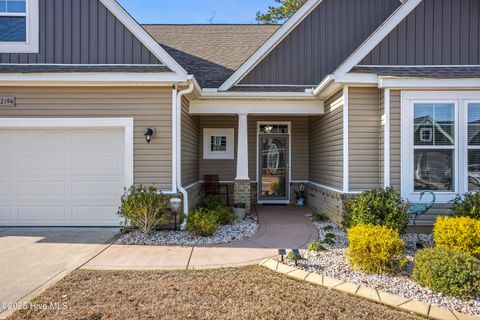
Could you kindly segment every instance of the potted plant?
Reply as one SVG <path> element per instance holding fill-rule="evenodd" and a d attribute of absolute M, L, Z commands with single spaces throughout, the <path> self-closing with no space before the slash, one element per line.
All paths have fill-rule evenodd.
<path fill-rule="evenodd" d="M 298 190 L 295 190 L 296 200 L 296 205 L 301 206 L 305 205 L 305 194 L 304 187 L 303 183 Z"/>
<path fill-rule="evenodd" d="M 233 211 L 237 218 L 240 219 L 244 219 L 246 215 L 246 204 L 244 203 L 235 203 L 234 206 Z"/>

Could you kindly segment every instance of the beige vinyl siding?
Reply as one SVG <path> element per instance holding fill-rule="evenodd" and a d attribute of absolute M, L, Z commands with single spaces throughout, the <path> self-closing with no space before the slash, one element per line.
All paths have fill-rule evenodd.
<path fill-rule="evenodd" d="M 199 138 L 198 140 L 199 132 L 199 118 L 196 116 L 191 116 L 189 113 L 189 102 L 187 98 L 183 96 L 182 101 L 182 138 L 181 136 L 182 144 L 182 156 L 181 160 L 182 164 L 182 185 L 187 186 L 198 181 L 199 175 Z"/>
<path fill-rule="evenodd" d="M 233 181 L 236 175 L 236 160 L 216 159 L 203 159 L 203 128 L 234 128 L 235 130 L 234 136 L 235 140 L 235 154 L 237 149 L 237 131 L 238 121 L 237 116 L 199 116 L 199 148 L 200 152 L 199 165 L 199 179 L 204 181 L 204 175 L 213 174 L 218 175 L 221 181 Z"/>
<path fill-rule="evenodd" d="M 370 88 L 350 87 L 349 89 L 349 191 L 361 191 L 380 187 L 379 162 L 379 147 L 380 143 L 379 134 L 379 128 L 381 120 L 379 102 L 380 90 L 376 88 Z"/>
<path fill-rule="evenodd" d="M 401 185 L 401 103 L 400 90 L 391 90 L 390 95 L 390 185 L 396 189 L 400 191 Z"/>
<path fill-rule="evenodd" d="M 248 133 L 249 171 L 249 175 L 251 182 L 256 181 L 257 177 L 257 125 L 258 121 L 274 122 L 291 121 L 291 149 L 292 157 L 291 162 L 292 180 L 308 180 L 309 159 L 308 132 L 308 117 L 276 117 L 250 116 L 248 119 Z M 221 181 L 234 181 L 236 174 L 236 160 L 225 160 L 203 159 L 203 128 L 235 128 L 235 158 L 237 157 L 238 127 L 238 116 L 203 116 L 199 118 L 200 132 L 200 162 L 199 171 L 201 181 L 205 174 L 218 174 Z"/>
<path fill-rule="evenodd" d="M 343 103 L 332 108 L 332 103 L 337 101 L 343 97 L 341 91 L 325 102 L 325 114 L 322 116 L 309 117 L 309 144 L 310 148 L 309 161 L 310 166 L 309 181 L 342 190 L 343 188 Z"/>
<path fill-rule="evenodd" d="M 40 117 L 44 118 L 105 117 L 115 117 L 134 118 L 134 183 L 139 184 L 157 184 L 162 190 L 170 191 L 172 180 L 172 129 L 171 125 L 172 93 L 171 88 L 153 87 L 146 88 L 136 87 L 84 87 L 80 88 L 52 87 L 1 87 L 0 96 L 16 96 L 16 107 L 0 107 L 0 117 Z M 146 143 L 144 133 L 147 128 L 156 128 L 156 135 L 150 144 Z"/>

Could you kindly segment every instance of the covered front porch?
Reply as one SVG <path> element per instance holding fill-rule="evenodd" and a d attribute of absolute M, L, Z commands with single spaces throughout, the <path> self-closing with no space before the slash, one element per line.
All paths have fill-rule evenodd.
<path fill-rule="evenodd" d="M 202 183 L 207 175 L 217 175 L 222 188 L 222 192 L 229 192 L 230 205 L 244 203 L 248 212 L 253 204 L 291 204 L 297 201 L 297 194 L 309 180 L 309 127 L 310 117 L 323 115 L 323 103 L 319 101 L 302 101 L 301 104 L 289 102 L 298 112 L 273 112 L 272 110 L 267 114 L 261 110 L 261 105 L 257 111 L 232 113 L 227 106 L 213 110 L 211 105 L 201 107 L 196 105 L 190 106 L 190 113 L 198 118 L 199 146 L 199 179 Z M 285 108 L 285 102 L 278 102 L 278 109 Z M 240 107 L 245 110 L 246 104 Z"/>

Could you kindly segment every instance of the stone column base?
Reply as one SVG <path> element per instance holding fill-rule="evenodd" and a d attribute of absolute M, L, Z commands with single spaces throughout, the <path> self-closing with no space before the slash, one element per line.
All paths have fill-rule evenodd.
<path fill-rule="evenodd" d="M 245 203 L 247 213 L 250 213 L 251 201 L 251 187 L 250 180 L 248 179 L 236 179 L 234 183 L 234 203 Z"/>

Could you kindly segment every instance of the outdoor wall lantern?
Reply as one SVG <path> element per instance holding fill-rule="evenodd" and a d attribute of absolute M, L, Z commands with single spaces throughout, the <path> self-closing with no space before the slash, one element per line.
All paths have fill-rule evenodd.
<path fill-rule="evenodd" d="M 152 138 L 155 134 L 156 129 L 148 128 L 145 133 L 144 135 L 146 140 L 148 144 L 150 143 Z"/>
<path fill-rule="evenodd" d="M 171 198 L 170 201 L 170 206 L 172 213 L 174 217 L 174 229 L 177 230 L 177 215 L 179 211 L 181 206 L 182 200 L 178 198 Z"/>

